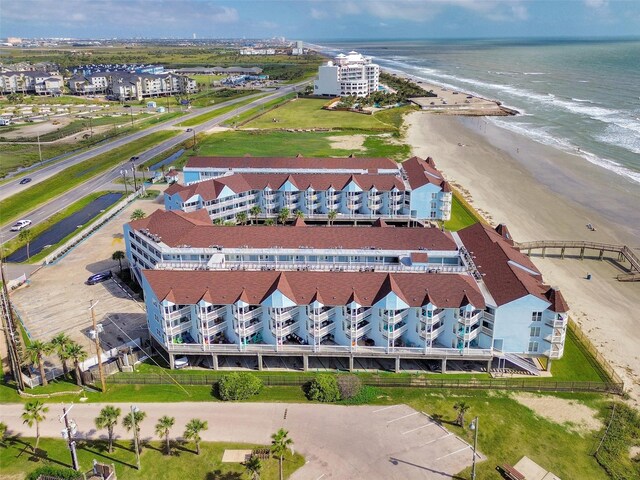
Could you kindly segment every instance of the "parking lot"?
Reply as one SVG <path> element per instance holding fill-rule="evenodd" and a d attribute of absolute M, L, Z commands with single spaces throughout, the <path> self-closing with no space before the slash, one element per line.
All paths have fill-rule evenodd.
<path fill-rule="evenodd" d="M 32 339 L 48 341 L 58 333 L 64 332 L 91 352 L 93 343 L 89 335 L 92 325 L 90 306 L 92 300 L 97 322 L 103 324 L 104 332 L 101 336 L 101 346 L 106 349 L 115 347 L 133 338 L 146 337 L 146 319 L 142 303 L 133 299 L 114 279 L 93 285 L 85 285 L 87 278 L 93 274 L 107 270 L 118 271 L 118 262 L 110 259 L 115 250 L 125 250 L 122 227 L 135 209 L 141 208 L 149 214 L 161 205 L 150 200 L 136 200 L 95 233 L 55 263 L 41 268 L 30 277 L 28 287 L 24 287 L 11 294 L 14 306 Z"/>

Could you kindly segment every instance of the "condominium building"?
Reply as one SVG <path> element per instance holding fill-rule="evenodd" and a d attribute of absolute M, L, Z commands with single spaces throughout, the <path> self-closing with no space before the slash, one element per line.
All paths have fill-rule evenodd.
<path fill-rule="evenodd" d="M 337 55 L 334 60 L 320 66 L 314 84 L 314 95 L 355 96 L 364 97 L 378 90 L 380 69 L 378 64 L 372 63 L 372 58 L 364 56 L 352 50 L 347 55 L 341 54 Z"/>
<path fill-rule="evenodd" d="M 450 187 L 436 167 L 433 159 L 410 158 L 401 164 L 382 158 L 257 158 L 200 157 L 190 159 L 184 169 L 185 185 L 174 184 L 165 191 L 165 209 L 189 212 L 205 208 L 212 220 L 228 221 L 236 219 L 239 213 L 249 214 L 258 206 L 260 218 L 276 218 L 285 209 L 292 214 L 299 211 L 306 217 L 325 219 L 332 217 L 356 219 L 360 218 L 419 219 L 446 220 L 450 218 L 452 195 Z"/>
<path fill-rule="evenodd" d="M 63 89 L 64 83 L 62 76 L 46 72 L 38 71 L 5 71 L 0 74 L 0 93 L 5 94 L 15 93 L 45 95 L 60 95 Z"/>
<path fill-rule="evenodd" d="M 143 285 L 150 336 L 173 364 L 174 357 L 188 355 L 193 361 L 217 367 L 222 363 L 242 357 L 255 359 L 260 369 L 265 356 L 299 357 L 304 369 L 319 359 L 335 359 L 352 369 L 357 357 L 395 362 L 396 372 L 406 360 L 438 360 L 444 372 L 449 361 L 483 361 L 489 369 L 494 357 L 531 369 L 524 357 L 546 357 L 549 361 L 563 356 L 568 308 L 560 292 L 544 284 L 540 273 L 527 257 L 515 249 L 505 225 L 494 230 L 479 223 L 453 234 L 433 228 L 389 227 L 380 222 L 374 227 L 228 227 L 237 231 L 210 228 L 205 215 L 158 211 L 147 219 L 131 222 L 125 229 L 127 252 Z M 191 255 L 192 265 L 181 264 L 173 255 Z M 156 263 L 139 261 L 142 252 L 148 256 L 153 250 Z"/>
<path fill-rule="evenodd" d="M 77 94 L 106 94 L 111 95 L 121 100 L 140 100 L 145 97 L 160 96 L 178 94 L 189 94 L 197 92 L 197 82 L 189 77 L 167 73 L 163 74 L 119 72 L 98 72 L 87 75 L 75 75 L 69 79 L 68 84 L 71 92 Z"/>

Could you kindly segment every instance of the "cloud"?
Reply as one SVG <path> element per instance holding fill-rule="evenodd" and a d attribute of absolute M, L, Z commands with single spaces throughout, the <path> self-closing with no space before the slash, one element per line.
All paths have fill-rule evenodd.
<path fill-rule="evenodd" d="M 329 15 L 325 10 L 321 10 L 316 8 L 311 8 L 310 14 L 312 18 L 317 20 L 321 20 L 325 19 L 329 17 Z"/>
<path fill-rule="evenodd" d="M 585 5 L 588 7 L 597 9 L 604 8 L 608 6 L 608 0 L 584 0 Z"/>

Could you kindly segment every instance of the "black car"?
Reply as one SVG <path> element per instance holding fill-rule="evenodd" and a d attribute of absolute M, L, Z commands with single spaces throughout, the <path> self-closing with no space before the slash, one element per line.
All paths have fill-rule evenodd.
<path fill-rule="evenodd" d="M 99 283 L 100 283 L 109 279 L 112 278 L 112 272 L 110 271 L 104 271 L 106 272 L 101 272 L 93 275 L 88 278 L 86 282 L 87 285 L 93 285 Z"/>
<path fill-rule="evenodd" d="M 19 182 L 21 185 L 24 184 L 31 182 L 32 179 L 30 177 L 26 177 L 24 178 Z"/>

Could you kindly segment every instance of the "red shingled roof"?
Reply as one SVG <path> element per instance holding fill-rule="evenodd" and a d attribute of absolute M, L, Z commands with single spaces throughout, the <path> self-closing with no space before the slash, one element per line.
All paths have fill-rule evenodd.
<path fill-rule="evenodd" d="M 293 157 L 256 157 L 246 156 L 244 157 L 192 157 L 187 160 L 186 167 L 191 168 L 227 168 L 231 171 L 235 168 L 274 168 L 283 169 L 312 168 L 317 170 L 328 169 L 398 169 L 397 163 L 387 158 L 368 158 L 362 157 L 334 158 L 305 158 L 301 156 Z"/>
<path fill-rule="evenodd" d="M 569 307 L 559 290 L 555 288 L 549 288 L 545 294 L 546 297 L 551 304 L 548 310 L 558 313 L 565 313 L 569 311 Z"/>
<path fill-rule="evenodd" d="M 240 299 L 250 304 L 258 304 L 277 288 L 288 290 L 284 294 L 299 305 L 311 304 L 319 295 L 323 299 L 322 303 L 328 306 L 348 305 L 353 298 L 362 306 L 369 307 L 392 291 L 399 295 L 411 307 L 422 306 L 427 293 L 433 304 L 441 308 L 456 308 L 463 305 L 463 299 L 467 298 L 476 308 L 485 309 L 484 299 L 475 282 L 468 274 L 421 274 L 372 272 L 250 271 L 193 271 L 143 270 L 143 274 L 158 299 L 164 300 L 171 291 L 171 302 L 178 304 L 195 304 L 208 292 L 213 304 L 231 304 Z"/>
<path fill-rule="evenodd" d="M 508 240 L 494 230 L 480 223 L 477 223 L 457 232 L 463 244 L 473 257 L 478 270 L 483 276 L 484 282 L 498 306 L 505 304 L 530 294 L 546 301 L 550 301 L 546 294 L 549 287 L 542 283 L 542 277 L 539 271 L 528 257 L 513 247 Z"/>
<path fill-rule="evenodd" d="M 144 219 L 133 221 L 129 224 L 137 230 L 146 229 L 162 238 L 162 242 L 168 246 L 189 245 L 196 248 L 205 248 L 216 244 L 227 248 L 240 248 L 246 246 L 253 248 L 299 248 L 306 245 L 315 248 L 335 248 L 352 249 L 369 248 L 387 250 L 419 250 L 423 248 L 429 250 L 455 251 L 457 247 L 450 233 L 434 228 L 413 227 L 317 226 L 302 225 L 299 221 L 296 227 L 270 226 L 213 226 L 205 210 L 186 213 L 179 211 L 165 211 L 159 209 Z"/>
<path fill-rule="evenodd" d="M 443 183 L 444 179 L 441 173 L 436 168 L 432 158 L 430 157 L 426 160 L 421 159 L 420 157 L 414 156 L 401 164 L 407 175 L 408 182 L 413 190 L 430 183 L 444 188 Z"/>

